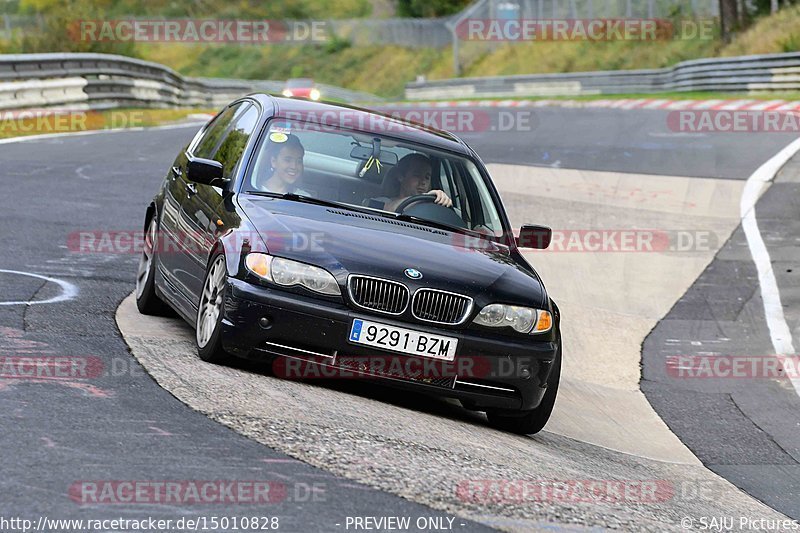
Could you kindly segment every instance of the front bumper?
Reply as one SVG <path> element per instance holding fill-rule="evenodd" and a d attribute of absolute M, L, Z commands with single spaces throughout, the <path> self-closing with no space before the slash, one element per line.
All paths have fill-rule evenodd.
<path fill-rule="evenodd" d="M 493 336 L 469 329 L 438 328 L 428 324 L 399 321 L 390 316 L 356 311 L 339 302 L 255 285 L 235 278 L 229 278 L 222 324 L 223 347 L 232 354 L 249 359 L 265 359 L 277 355 L 284 357 L 277 373 L 289 378 L 341 378 L 378 380 L 387 384 L 459 399 L 467 408 L 479 410 L 527 410 L 538 407 L 546 389 L 546 383 L 559 347 L 556 342 L 536 340 L 532 337 Z M 357 318 L 459 339 L 456 357 L 452 363 L 396 353 L 350 343 L 348 339 L 352 322 Z"/>

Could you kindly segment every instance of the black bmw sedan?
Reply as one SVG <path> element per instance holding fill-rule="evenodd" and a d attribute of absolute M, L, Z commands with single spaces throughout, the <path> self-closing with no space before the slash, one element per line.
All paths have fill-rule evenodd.
<path fill-rule="evenodd" d="M 485 411 L 491 425 L 524 435 L 541 431 L 550 416 L 558 389 L 561 364 L 560 314 L 541 280 L 519 251 L 520 247 L 547 248 L 550 238 L 549 227 L 526 225 L 515 235 L 487 170 L 476 153 L 455 135 L 363 109 L 263 95 L 252 95 L 233 102 L 208 123 L 178 155 L 144 217 L 145 245 L 135 283 L 139 312 L 156 315 L 171 307 L 195 328 L 199 358 L 219 364 L 236 357 L 271 361 L 276 374 L 287 377 L 359 378 L 456 398 L 468 409 Z"/>

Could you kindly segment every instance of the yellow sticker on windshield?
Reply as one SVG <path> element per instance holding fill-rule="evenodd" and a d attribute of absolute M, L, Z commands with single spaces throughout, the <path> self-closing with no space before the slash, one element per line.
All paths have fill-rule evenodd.
<path fill-rule="evenodd" d="M 286 134 L 281 132 L 272 132 L 269 137 L 270 141 L 277 143 L 281 143 L 286 142 L 288 138 Z"/>

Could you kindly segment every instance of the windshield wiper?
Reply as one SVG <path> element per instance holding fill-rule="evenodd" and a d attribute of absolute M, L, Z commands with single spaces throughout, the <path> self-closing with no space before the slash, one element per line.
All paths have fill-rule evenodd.
<path fill-rule="evenodd" d="M 264 191 L 247 191 L 248 194 L 284 199 L 294 201 L 339 208 L 350 210 L 356 210 L 352 205 L 318 198 L 305 195 L 301 195 L 293 193 L 279 193 Z"/>
<path fill-rule="evenodd" d="M 436 227 L 440 229 L 473 235 L 483 236 L 479 232 L 475 232 L 466 228 L 432 220 L 417 216 L 402 213 L 395 216 L 396 219 Z"/>

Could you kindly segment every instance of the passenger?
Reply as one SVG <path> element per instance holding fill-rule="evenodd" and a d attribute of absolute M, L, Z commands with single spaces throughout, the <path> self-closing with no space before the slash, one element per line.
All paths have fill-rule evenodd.
<path fill-rule="evenodd" d="M 300 195 L 313 196 L 310 192 L 303 190 L 297 186 L 303 175 L 304 169 L 303 161 L 305 149 L 297 136 L 280 132 L 272 132 L 269 138 L 268 154 L 270 165 L 270 174 L 262 183 L 259 188 L 266 191 L 278 193 L 292 193 Z"/>
<path fill-rule="evenodd" d="M 411 196 L 430 193 L 436 193 L 435 203 L 447 207 L 452 207 L 452 202 L 448 195 L 441 190 L 431 190 L 431 162 L 424 154 L 414 153 L 407 155 L 400 159 L 395 167 L 391 169 L 384 183 L 383 195 L 389 198 L 383 209 L 389 211 L 395 211 L 398 205 Z"/>

